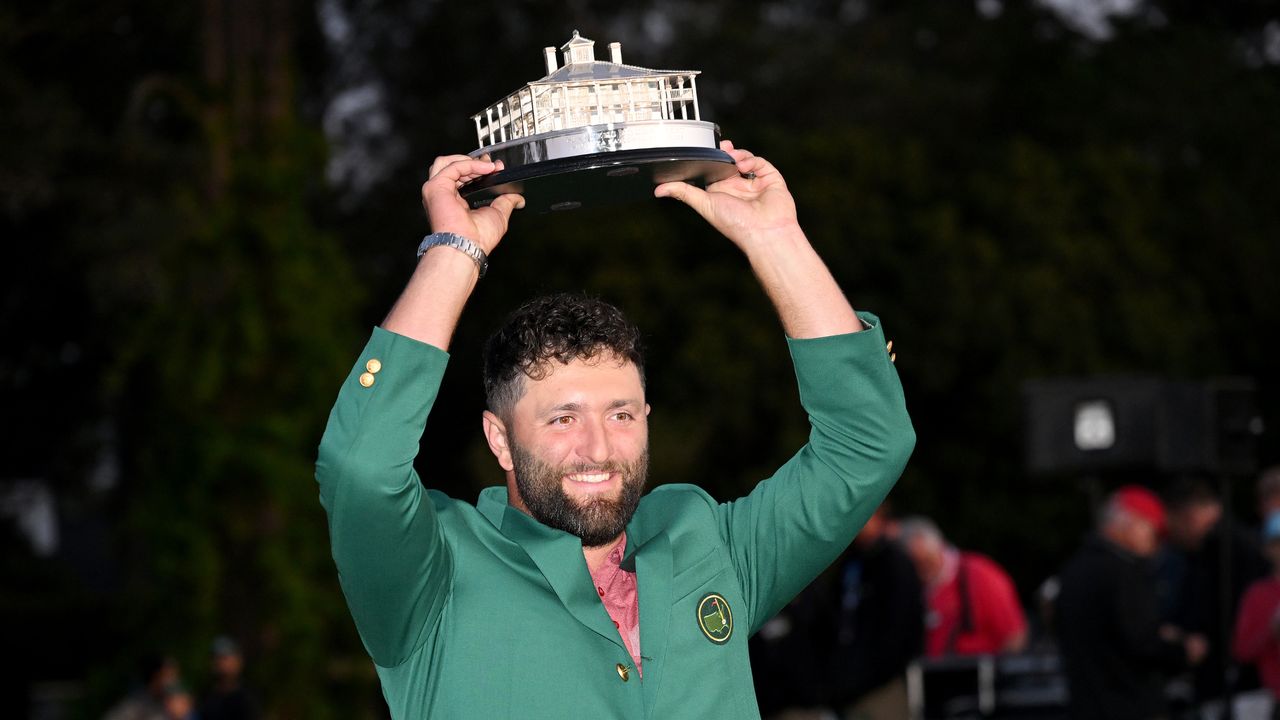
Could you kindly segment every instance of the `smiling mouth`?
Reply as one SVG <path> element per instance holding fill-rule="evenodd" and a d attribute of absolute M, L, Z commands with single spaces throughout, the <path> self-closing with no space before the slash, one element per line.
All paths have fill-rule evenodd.
<path fill-rule="evenodd" d="M 612 477 L 612 473 L 604 472 L 596 473 L 575 473 L 566 476 L 566 479 L 576 483 L 591 484 L 600 484 Z"/>

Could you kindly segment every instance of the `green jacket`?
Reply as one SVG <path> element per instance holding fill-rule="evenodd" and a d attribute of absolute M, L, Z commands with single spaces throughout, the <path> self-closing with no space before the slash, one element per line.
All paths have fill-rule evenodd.
<path fill-rule="evenodd" d="M 758 718 L 746 640 L 843 551 L 898 478 L 915 442 L 902 391 L 874 316 L 866 315 L 873 328 L 862 333 L 789 342 L 802 401 L 811 418 L 811 440 L 773 476 L 740 500 L 720 504 L 694 485 L 663 485 L 647 494 L 627 528 L 625 567 L 638 573 L 642 679 L 593 586 L 578 538 L 542 525 L 508 504 L 505 487 L 487 488 L 475 506 L 423 488 L 412 464 L 447 361 L 446 352 L 377 328 L 341 390 L 319 449 L 317 476 L 343 590 L 394 718 L 699 718 Z M 369 377 L 370 358 L 382 366 Z"/>

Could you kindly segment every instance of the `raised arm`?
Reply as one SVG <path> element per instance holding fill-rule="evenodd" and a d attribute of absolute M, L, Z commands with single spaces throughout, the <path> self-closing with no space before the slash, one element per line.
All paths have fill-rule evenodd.
<path fill-rule="evenodd" d="M 680 182 L 660 185 L 654 193 L 660 197 L 673 197 L 689 205 L 744 252 L 782 321 L 796 369 L 801 401 L 809 416 L 811 431 L 808 443 L 770 479 L 759 484 L 747 497 L 720 506 L 721 533 L 728 545 L 748 604 L 748 625 L 752 633 L 844 550 L 899 477 L 915 443 L 901 388 L 877 320 L 869 314 L 860 319 L 798 225 L 794 200 L 774 165 L 725 141 L 721 147 L 733 157 L 741 174 L 701 190 Z"/>
<path fill-rule="evenodd" d="M 376 329 L 341 388 L 319 448 L 316 475 L 329 524 L 332 549 L 342 588 L 367 650 L 378 665 L 395 667 L 419 646 L 440 615 L 453 578 L 453 558 L 440 529 L 435 505 L 425 492 L 412 464 L 447 361 L 445 350 L 479 274 L 477 261 L 455 248 L 440 245 L 425 252 L 405 290 L 381 327 Z M 454 232 L 489 253 L 498 245 L 512 210 L 524 202 L 517 196 L 503 196 L 487 208 L 471 212 L 456 190 L 467 180 L 496 170 L 494 164 L 461 156 L 438 158 L 423 189 L 423 200 L 434 232 Z"/>
<path fill-rule="evenodd" d="M 704 190 L 680 182 L 661 184 L 654 192 L 659 197 L 671 197 L 686 203 L 743 251 L 776 310 L 788 337 L 799 339 L 821 337 L 859 331 L 863 327 L 834 279 L 803 233 L 798 223 L 795 204 L 782 176 L 772 164 L 748 151 L 734 148 L 726 139 L 720 146 L 735 159 L 740 175 L 715 183 Z"/>
<path fill-rule="evenodd" d="M 477 282 L 479 273 L 477 262 L 466 254 L 445 245 L 426 250 L 406 288 L 382 324 L 383 329 L 447 350 L 463 308 Z M 493 252 L 505 234 L 512 211 L 525 205 L 522 197 L 511 194 L 500 196 L 489 206 L 471 211 L 458 189 L 471 180 L 501 169 L 502 164 L 456 155 L 437 158 L 432 166 L 428 181 L 422 186 L 422 199 L 433 233 L 447 232 L 456 234 L 474 243 L 487 255 Z"/>

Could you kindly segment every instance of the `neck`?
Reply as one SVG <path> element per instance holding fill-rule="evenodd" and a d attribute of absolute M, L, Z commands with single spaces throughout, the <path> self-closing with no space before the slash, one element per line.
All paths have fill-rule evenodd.
<path fill-rule="evenodd" d="M 587 566 L 590 572 L 594 573 L 604 564 L 609 555 L 619 544 L 623 539 L 625 534 L 620 534 L 617 538 L 604 545 L 593 547 L 584 546 L 583 551 Z"/>

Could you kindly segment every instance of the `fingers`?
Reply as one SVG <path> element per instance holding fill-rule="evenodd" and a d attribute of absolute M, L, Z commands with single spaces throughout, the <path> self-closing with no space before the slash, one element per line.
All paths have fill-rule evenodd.
<path fill-rule="evenodd" d="M 429 170 L 428 179 L 434 178 L 443 168 L 452 163 L 462 161 L 473 159 L 466 155 L 449 155 L 435 158 Z"/>
<path fill-rule="evenodd" d="M 763 176 L 777 174 L 777 169 L 771 163 L 747 150 L 734 147 L 733 142 L 724 139 L 720 144 L 722 150 L 728 154 L 734 161 L 739 173 L 749 180 L 759 178 Z"/>
<path fill-rule="evenodd" d="M 427 184 L 435 182 L 442 184 L 452 183 L 455 188 L 474 179 L 494 172 L 503 169 L 502 161 L 493 162 L 486 159 L 478 159 L 463 155 L 437 158 L 433 163 Z"/>
<path fill-rule="evenodd" d="M 720 144 L 721 150 L 727 153 L 736 161 L 740 161 L 747 158 L 753 157 L 753 153 L 744 149 L 736 148 L 730 140 L 722 140 Z"/>
<path fill-rule="evenodd" d="M 523 209 L 526 203 L 524 198 L 518 194 L 511 193 L 500 196 L 491 203 L 489 207 L 495 209 L 502 217 L 504 222 L 509 219 L 514 210 Z"/>
<path fill-rule="evenodd" d="M 669 182 L 657 186 L 654 191 L 655 197 L 662 198 L 667 197 L 676 199 L 690 207 L 704 217 L 708 217 L 710 206 L 710 201 L 707 195 L 706 191 L 683 182 Z"/>

